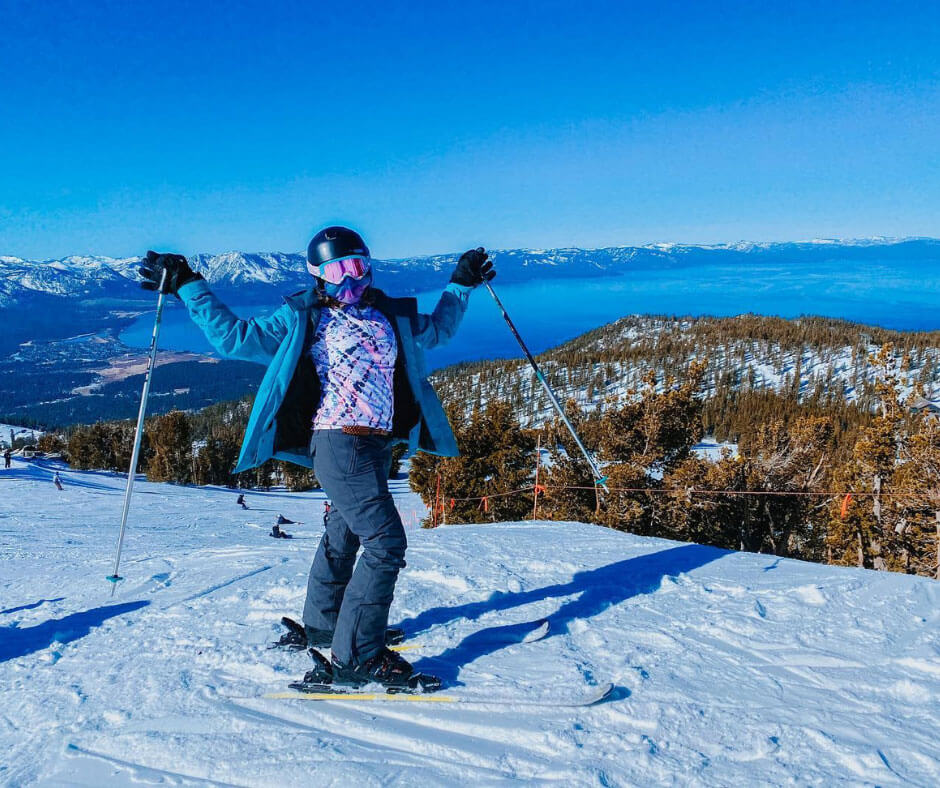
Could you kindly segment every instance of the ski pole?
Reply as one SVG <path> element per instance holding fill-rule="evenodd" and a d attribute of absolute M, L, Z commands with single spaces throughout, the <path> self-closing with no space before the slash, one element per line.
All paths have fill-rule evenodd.
<path fill-rule="evenodd" d="M 607 476 L 603 475 L 576 432 L 558 399 L 545 377 L 535 359 L 527 347 L 514 324 L 492 286 L 488 280 L 484 280 L 484 284 L 500 310 L 505 321 L 521 348 L 554 407 L 563 421 L 586 460 L 594 476 L 595 485 L 609 491 L 606 484 Z"/>
<path fill-rule="evenodd" d="M 118 573 L 130 502 L 133 489 L 142 437 L 152 375 L 155 364 L 158 337 L 166 295 L 164 288 L 168 271 L 164 269 L 161 279 L 155 320 L 151 342 L 148 366 L 143 385 L 132 453 L 124 498 L 122 516 L 113 573 L 106 579 L 112 583 L 111 596 L 113 597 L 117 582 L 123 579 Z"/>

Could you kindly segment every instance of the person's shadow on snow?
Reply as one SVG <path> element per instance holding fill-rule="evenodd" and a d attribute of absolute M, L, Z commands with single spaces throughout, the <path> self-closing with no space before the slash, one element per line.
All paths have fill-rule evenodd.
<path fill-rule="evenodd" d="M 484 614 L 505 610 L 545 599 L 579 595 L 561 606 L 556 612 L 538 620 L 509 625 L 488 627 L 475 632 L 438 656 L 425 658 L 417 662 L 414 667 L 439 676 L 445 684 L 452 686 L 460 683 L 457 678 L 462 668 L 480 658 L 512 644 L 520 643 L 547 620 L 549 624 L 548 637 L 566 634 L 571 621 L 587 619 L 614 605 L 636 596 L 656 592 L 664 578 L 690 571 L 729 554 L 727 550 L 693 544 L 688 544 L 628 559 L 590 570 L 579 572 L 568 582 L 520 592 L 495 592 L 486 600 L 456 606 L 431 608 L 412 618 L 402 621 L 400 625 L 409 638 L 434 626 L 463 618 L 476 619 Z"/>

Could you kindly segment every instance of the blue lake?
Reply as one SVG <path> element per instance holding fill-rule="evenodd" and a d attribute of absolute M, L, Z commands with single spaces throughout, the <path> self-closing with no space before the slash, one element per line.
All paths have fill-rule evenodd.
<path fill-rule="evenodd" d="M 630 313 L 727 316 L 749 312 L 786 317 L 816 314 L 902 330 L 940 330 L 940 271 L 924 264 L 883 263 L 841 264 L 836 261 L 823 264 L 789 264 L 709 265 L 696 268 L 638 268 L 626 276 L 584 279 L 555 279 L 503 286 L 494 282 L 501 299 L 533 352 L 539 352 Z M 485 289 L 472 294 L 469 311 L 453 343 L 428 353 L 428 364 L 433 369 L 464 360 L 519 356 L 518 347 Z M 165 312 L 160 341 L 160 348 L 211 353 L 211 348 L 175 300 Z M 153 313 L 142 317 L 120 335 L 123 342 L 134 347 L 149 347 Z M 269 313 L 278 305 L 230 305 L 242 317 Z M 440 293 L 418 293 L 420 309 L 431 312 Z"/>

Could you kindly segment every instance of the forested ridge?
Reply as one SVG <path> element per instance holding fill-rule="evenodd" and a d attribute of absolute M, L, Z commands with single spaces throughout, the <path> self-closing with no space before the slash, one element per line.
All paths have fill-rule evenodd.
<path fill-rule="evenodd" d="M 462 456 L 444 459 L 419 452 L 411 461 L 411 484 L 430 507 L 426 525 L 533 518 L 593 522 L 636 533 L 817 561 L 940 577 L 940 425 L 930 398 L 936 394 L 940 332 L 909 334 L 814 318 L 792 321 L 744 315 L 733 319 L 627 318 L 584 335 L 539 357 L 579 433 L 608 478 L 609 493 L 598 489 L 587 466 L 522 361 L 500 361 L 458 365 L 435 374 L 432 379 L 448 411 Z M 176 411 L 148 420 L 141 467 L 153 481 L 309 489 L 317 483 L 310 470 L 274 461 L 235 477 L 231 474 L 250 411 L 251 397 L 189 413 Z M 110 421 L 44 437 L 45 448 L 63 450 L 75 466 L 123 470 L 129 461 L 133 423 Z M 695 446 L 706 434 L 731 444 L 719 457 L 704 456 Z"/>
<path fill-rule="evenodd" d="M 775 392 L 800 403 L 837 408 L 847 401 L 869 411 L 874 405 L 880 372 L 870 359 L 883 345 L 892 345 L 893 370 L 908 392 L 917 384 L 928 398 L 940 391 L 940 332 L 900 332 L 824 318 L 785 319 L 749 315 L 732 318 L 678 318 L 647 316 L 629 316 L 580 336 L 537 357 L 547 377 L 561 399 L 573 399 L 584 409 L 602 411 L 632 397 L 652 370 L 660 381 L 671 376 L 681 379 L 690 363 L 698 359 L 706 362 L 702 384 L 703 395 L 720 403 L 732 401 L 743 406 L 761 399 L 745 396 L 754 392 Z M 445 400 L 460 403 L 466 413 L 492 400 L 509 403 L 525 425 L 536 425 L 551 415 L 551 405 L 525 360 L 476 361 L 450 367 L 432 374 L 432 381 Z M 709 409 L 714 416 L 728 411 L 720 404 Z M 708 423 L 709 428 L 723 429 L 723 420 Z"/>

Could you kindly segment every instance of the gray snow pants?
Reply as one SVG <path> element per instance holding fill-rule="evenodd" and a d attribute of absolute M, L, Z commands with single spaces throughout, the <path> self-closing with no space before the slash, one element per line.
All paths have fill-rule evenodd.
<path fill-rule="evenodd" d="M 360 664 L 378 653 L 384 646 L 390 608 L 399 571 L 405 566 L 404 556 L 407 544 L 403 525 L 388 488 L 388 473 L 391 460 L 391 440 L 382 436 L 358 436 L 326 429 L 314 431 L 311 448 L 316 477 L 332 503 L 324 533 L 310 571 L 303 620 L 305 626 L 334 632 L 332 644 L 333 655 L 339 662 Z M 363 554 L 355 561 L 360 545 Z"/>

